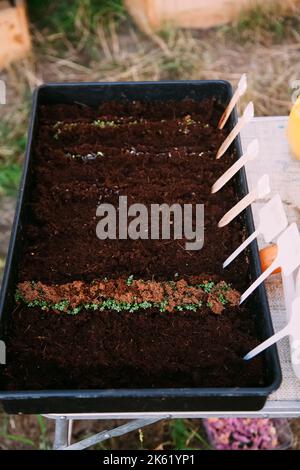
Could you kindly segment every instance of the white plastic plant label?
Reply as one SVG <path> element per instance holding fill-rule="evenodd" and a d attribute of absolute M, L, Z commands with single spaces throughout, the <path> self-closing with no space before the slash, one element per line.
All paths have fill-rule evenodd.
<path fill-rule="evenodd" d="M 273 262 L 261 276 L 245 291 L 241 297 L 240 304 L 244 302 L 255 289 L 276 269 L 280 267 L 284 275 L 288 276 L 300 266 L 300 238 L 297 225 L 293 223 L 280 235 L 277 241 L 277 245 L 278 249 L 277 256 Z"/>
<path fill-rule="evenodd" d="M 268 243 L 275 239 L 283 230 L 287 227 L 288 223 L 283 204 L 280 196 L 277 194 L 271 198 L 271 200 L 262 207 L 259 212 L 259 222 L 258 229 L 249 236 L 231 255 L 227 258 L 223 264 L 223 268 L 227 267 L 249 244 L 256 238 L 260 235 L 262 235 L 266 243 Z"/>

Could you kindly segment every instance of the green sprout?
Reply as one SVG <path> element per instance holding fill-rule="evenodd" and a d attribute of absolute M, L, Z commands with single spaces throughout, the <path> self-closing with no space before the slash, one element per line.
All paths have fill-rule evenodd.
<path fill-rule="evenodd" d="M 189 126 L 196 123 L 191 117 L 190 115 L 186 115 L 183 120 L 184 120 L 184 124 L 188 125 Z"/>
<path fill-rule="evenodd" d="M 215 285 L 216 284 L 212 281 L 208 282 L 202 284 L 200 284 L 196 287 L 201 287 L 204 291 L 206 293 L 210 293 L 213 288 Z"/>
<path fill-rule="evenodd" d="M 129 287 L 130 286 L 133 284 L 134 276 L 132 275 L 130 275 L 127 280 L 126 283 Z"/>
<path fill-rule="evenodd" d="M 160 312 L 165 312 L 166 310 L 167 305 L 168 307 L 168 301 L 166 298 L 164 301 L 160 302 L 159 307 Z"/>
<path fill-rule="evenodd" d="M 53 125 L 53 129 L 55 129 L 55 130 L 59 128 L 64 123 L 62 121 L 58 121 Z"/>
<path fill-rule="evenodd" d="M 67 300 L 63 300 L 61 301 L 52 305 L 54 306 L 52 307 L 54 310 L 65 311 L 66 311 L 66 310 L 69 306 L 69 301 Z"/>
<path fill-rule="evenodd" d="M 63 122 L 59 121 L 58 121 L 53 125 L 53 129 L 57 131 L 55 132 L 54 136 L 54 139 L 57 140 L 59 139 L 59 136 L 61 133 L 62 132 L 61 127 L 63 124 Z"/>
<path fill-rule="evenodd" d="M 227 300 L 225 298 L 223 294 L 219 294 L 218 297 L 219 301 L 223 304 L 221 305 L 225 305 L 227 304 Z"/>
<path fill-rule="evenodd" d="M 28 303 L 28 307 L 39 307 L 43 310 L 47 310 L 48 309 L 48 305 L 46 301 L 42 300 L 39 300 L 37 299 L 33 301 Z"/>
<path fill-rule="evenodd" d="M 139 304 L 135 303 L 135 305 L 139 305 L 139 308 L 145 309 L 150 308 L 154 305 L 151 302 L 147 301 L 143 301 L 143 302 Z"/>
<path fill-rule="evenodd" d="M 94 126 L 98 127 L 104 129 L 102 128 L 111 127 L 116 127 L 116 123 L 113 121 L 94 120 L 93 123 Z"/>
<path fill-rule="evenodd" d="M 15 301 L 18 302 L 23 301 L 25 302 L 24 298 L 20 291 L 18 290 L 16 290 L 15 297 Z"/>
<path fill-rule="evenodd" d="M 223 285 L 219 285 L 219 289 L 224 291 L 226 292 L 230 290 L 231 290 L 231 285 L 227 283 L 224 280 L 221 284 Z"/>

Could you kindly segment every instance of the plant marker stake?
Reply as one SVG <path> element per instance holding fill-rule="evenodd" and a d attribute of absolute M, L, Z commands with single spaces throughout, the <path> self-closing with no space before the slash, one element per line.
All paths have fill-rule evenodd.
<path fill-rule="evenodd" d="M 263 206 L 259 212 L 259 224 L 258 229 L 253 232 L 225 261 L 223 264 L 223 268 L 227 267 L 254 239 L 258 237 L 259 234 L 263 235 L 265 242 L 268 243 L 272 241 L 276 237 L 287 227 L 288 223 L 287 219 L 281 198 L 277 193 L 270 201 Z"/>
<path fill-rule="evenodd" d="M 253 202 L 258 199 L 262 199 L 270 192 L 269 177 L 266 173 L 259 179 L 256 187 L 252 190 L 241 200 L 231 209 L 222 217 L 218 224 L 218 227 L 223 227 L 232 221 L 236 217 Z"/>
<path fill-rule="evenodd" d="M 282 272 L 282 277 L 283 289 L 285 301 L 287 317 L 288 324 L 291 320 L 293 315 L 293 302 L 297 297 L 300 298 L 300 268 L 298 268 L 287 276 Z M 300 381 L 300 328 L 293 328 L 292 334 L 289 334 L 289 340 L 291 351 L 291 357 L 293 369 L 296 376 Z M 251 351 L 251 357 L 254 357 L 253 352 L 255 351 Z M 298 316 L 300 312 L 299 308 L 297 308 Z"/>
<path fill-rule="evenodd" d="M 300 238 L 298 229 L 296 224 L 293 223 L 280 235 L 277 241 L 277 245 L 278 249 L 277 256 L 271 264 L 242 295 L 240 301 L 241 305 L 248 297 L 273 271 L 279 267 L 281 267 L 282 271 L 285 276 L 289 276 L 300 264 Z"/>
<path fill-rule="evenodd" d="M 256 347 L 244 356 L 244 360 L 249 360 L 253 358 L 263 351 L 277 342 L 289 334 L 292 338 L 292 343 L 298 342 L 300 339 L 300 297 L 297 297 L 292 304 L 292 313 L 291 318 L 289 322 L 283 329 L 278 332 Z M 292 361 L 295 371 L 300 379 L 300 361 L 297 361 L 296 355 L 292 355 Z M 295 343 L 298 345 L 298 351 L 299 349 L 299 343 Z M 295 370 L 295 366 L 298 366 L 296 370 Z M 298 373 L 296 372 L 298 368 Z"/>
<path fill-rule="evenodd" d="M 290 321 L 292 317 L 293 313 L 293 301 L 296 297 L 300 297 L 300 268 L 288 276 L 282 275 L 283 288 L 286 307 L 288 321 Z M 293 369 L 296 376 L 300 381 L 300 330 L 296 328 L 292 333 L 289 338 L 290 347 L 291 351 L 291 357 Z M 300 312 L 298 309 L 298 316 Z"/>
<path fill-rule="evenodd" d="M 297 270 L 295 285 L 295 291 L 297 296 L 300 296 L 300 267 L 298 271 Z"/>
<path fill-rule="evenodd" d="M 290 321 L 293 315 L 293 300 L 300 296 L 300 268 L 296 270 L 288 276 L 282 275 L 283 289 L 285 301 L 287 317 L 287 320 Z M 293 369 L 296 376 L 300 381 L 300 329 L 293 331 L 289 338 L 290 347 L 291 351 L 291 357 Z M 298 309 L 298 316 L 300 312 Z"/>
<path fill-rule="evenodd" d="M 236 90 L 229 103 L 221 117 L 219 122 L 218 125 L 218 129 L 223 129 L 230 115 L 238 101 L 241 96 L 246 92 L 247 86 L 247 78 L 246 74 L 243 74 L 240 79 Z"/>
<path fill-rule="evenodd" d="M 257 139 L 254 139 L 248 146 L 245 153 L 216 181 L 212 187 L 211 193 L 215 193 L 221 189 L 248 161 L 254 160 L 258 156 L 259 150 L 259 143 Z"/>
<path fill-rule="evenodd" d="M 238 121 L 236 125 L 229 134 L 223 143 L 220 147 L 217 153 L 216 158 L 217 159 L 221 158 L 221 157 L 226 151 L 235 139 L 245 125 L 251 121 L 254 116 L 254 107 L 253 102 L 249 102 L 244 111 L 243 115 Z"/>

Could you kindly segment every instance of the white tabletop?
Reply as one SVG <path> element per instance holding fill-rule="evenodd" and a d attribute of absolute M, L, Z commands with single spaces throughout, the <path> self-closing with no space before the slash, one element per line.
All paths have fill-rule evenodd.
<path fill-rule="evenodd" d="M 260 152 L 258 160 L 249 162 L 246 169 L 247 173 L 249 188 L 253 187 L 259 176 L 265 173 L 269 173 L 272 191 L 266 200 L 270 199 L 277 192 L 281 195 L 289 222 L 299 222 L 300 212 L 300 161 L 296 160 L 290 153 L 286 136 L 287 117 L 271 117 L 269 118 L 256 118 L 247 126 L 242 135 L 242 140 L 244 148 L 255 136 L 260 140 Z M 294 376 L 290 360 L 290 351 L 288 337 L 278 342 L 278 348 L 283 376 L 282 386 L 270 396 L 269 402 L 295 402 L 300 414 L 300 381 Z M 278 332 L 286 323 L 286 316 L 281 279 L 280 275 L 273 275 L 267 280 L 266 284 L 274 328 Z M 258 210 L 266 201 L 253 204 L 253 211 L 255 222 Z M 263 240 L 259 239 L 259 246 L 263 247 Z"/>

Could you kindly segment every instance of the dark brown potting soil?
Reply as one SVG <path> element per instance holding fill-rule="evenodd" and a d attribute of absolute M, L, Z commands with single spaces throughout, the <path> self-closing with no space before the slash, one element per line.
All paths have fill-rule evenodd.
<path fill-rule="evenodd" d="M 40 109 L 39 127 L 34 147 L 34 171 L 30 197 L 26 207 L 28 215 L 19 271 L 19 282 L 39 281 L 45 284 L 64 284 L 79 280 L 88 283 L 96 279 L 126 277 L 133 275 L 135 279 L 166 281 L 189 278 L 196 275 L 217 276 L 242 292 L 249 284 L 249 264 L 244 254 L 224 271 L 221 264 L 245 237 L 242 218 L 219 230 L 217 222 L 237 201 L 234 180 L 216 194 L 211 195 L 211 185 L 233 163 L 234 155 L 229 151 L 219 160 L 215 161 L 215 154 L 227 132 L 215 129 L 222 110 L 216 103 L 184 101 L 180 103 L 124 104 L 109 103 L 97 109 L 72 105 L 47 106 Z M 72 315 L 47 312 L 20 304 L 14 313 L 9 333 L 5 386 L 9 389 L 45 389 L 131 387 L 257 386 L 265 382 L 260 358 L 246 363 L 241 357 L 257 344 L 256 313 L 252 305 L 240 307 L 226 305 L 222 315 L 214 315 L 206 304 L 197 311 L 161 312 L 155 308 L 137 312 L 87 311 Z M 110 203 L 117 206 L 120 195 L 128 196 L 128 204 L 139 202 L 148 206 L 152 203 L 203 203 L 205 207 L 205 246 L 199 251 L 188 251 L 184 249 L 185 240 L 99 240 L 96 235 L 96 208 L 101 203 Z"/>
<path fill-rule="evenodd" d="M 233 155 L 229 153 L 217 162 L 214 155 L 224 138 L 224 132 L 216 131 L 215 127 L 217 119 L 210 115 L 210 108 L 198 114 L 192 112 L 196 104 L 185 103 L 164 109 L 154 106 L 153 116 L 148 108 L 144 114 L 150 121 L 140 124 L 101 128 L 90 124 L 96 119 L 110 122 L 125 113 L 115 105 L 113 115 L 103 115 L 103 111 L 95 112 L 85 122 L 82 108 L 77 109 L 77 121 L 74 115 L 75 107 L 56 106 L 42 110 L 38 139 L 35 148 L 35 183 L 28 208 L 30 215 L 20 271 L 20 280 L 39 280 L 43 282 L 66 282 L 77 279 L 91 281 L 97 278 L 133 275 L 137 278 L 166 280 L 172 279 L 176 273 L 180 276 L 204 273 L 223 273 L 222 263 L 240 241 L 241 223 L 237 221 L 222 229 L 218 229 L 217 222 L 236 201 L 234 185 L 229 185 L 221 192 L 211 196 L 211 185 L 228 167 Z M 96 225 L 99 220 L 96 216 L 96 206 L 101 203 L 111 203 L 117 206 L 121 195 L 128 196 L 128 203 L 141 202 L 148 206 L 152 203 L 181 203 L 205 203 L 205 242 L 202 250 L 193 252 L 184 249 L 185 240 L 110 240 L 100 241 L 95 234 Z M 242 262 L 223 272 L 225 279 L 232 281 L 237 288 L 246 286 L 245 267 Z M 185 107 L 185 113 L 201 123 L 187 126 L 176 123 L 175 116 L 181 118 Z M 73 124 L 80 120 L 78 126 L 67 129 L 58 134 L 54 123 L 66 122 L 69 115 Z M 92 152 L 102 152 L 105 156 L 90 160 L 69 157 L 69 155 L 87 155 Z M 127 113 L 141 119 L 141 110 L 135 114 L 134 108 L 126 107 Z"/>
<path fill-rule="evenodd" d="M 245 309 L 233 308 L 218 316 L 213 314 L 206 308 L 198 312 L 184 312 L 175 314 L 151 312 L 87 312 L 73 316 L 64 314 L 44 313 L 37 309 L 22 309 L 15 312 L 13 334 L 5 385 L 9 389 L 21 389 L 112 388 L 154 387 L 241 386 L 257 386 L 264 381 L 261 372 L 262 364 L 260 358 L 247 362 L 242 359 L 242 355 L 253 347 L 255 334 L 252 322 Z"/>

